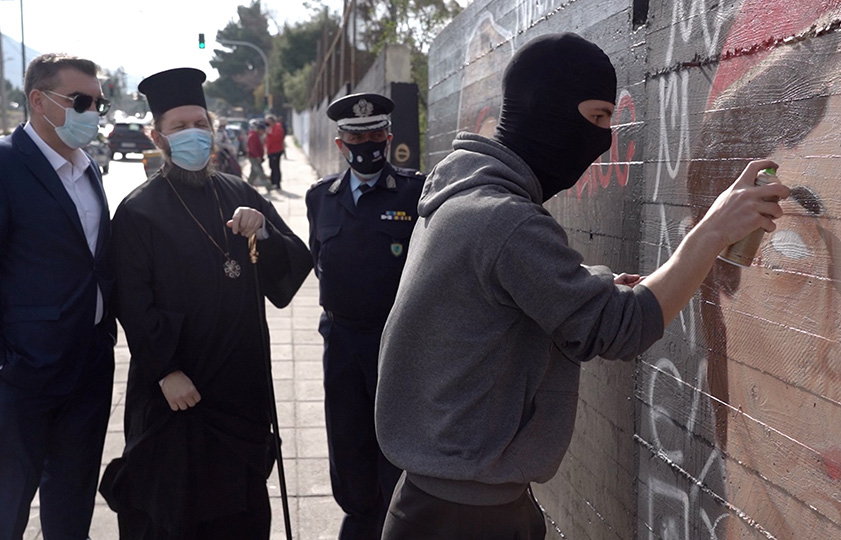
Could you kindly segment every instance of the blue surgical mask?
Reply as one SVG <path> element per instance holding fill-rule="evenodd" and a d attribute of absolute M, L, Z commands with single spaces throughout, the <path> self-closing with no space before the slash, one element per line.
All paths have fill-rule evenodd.
<path fill-rule="evenodd" d="M 87 111 L 80 113 L 71 108 L 64 108 L 65 112 L 65 123 L 61 126 L 56 126 L 44 114 L 44 117 L 50 125 L 54 127 L 57 135 L 64 144 L 71 148 L 76 149 L 86 146 L 97 136 L 99 128 L 99 116 L 97 112 L 93 111 Z M 59 104 L 45 93 L 44 95 L 53 102 L 60 106 Z"/>
<path fill-rule="evenodd" d="M 210 159 L 212 144 L 212 136 L 210 131 L 199 128 L 191 128 L 176 132 L 164 137 L 169 143 L 171 160 L 176 165 L 188 171 L 200 171 L 207 165 Z"/>

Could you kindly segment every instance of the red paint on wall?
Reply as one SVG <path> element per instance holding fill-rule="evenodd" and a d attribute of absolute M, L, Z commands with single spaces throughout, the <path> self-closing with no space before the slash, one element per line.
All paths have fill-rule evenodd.
<path fill-rule="evenodd" d="M 708 104 L 712 104 L 718 96 L 767 56 L 776 40 L 795 35 L 811 25 L 824 14 L 841 6 L 841 0 L 823 0 L 811 2 L 770 2 L 766 0 L 746 0 L 722 48 L 722 52 L 737 52 L 749 49 L 756 50 L 753 54 L 733 57 L 726 61 L 726 68 L 722 68 L 717 75 L 710 92 Z M 757 44 L 762 44 L 757 50 Z"/>
<path fill-rule="evenodd" d="M 824 470 L 828 477 L 835 481 L 841 480 L 841 448 L 837 447 L 834 447 L 822 452 L 821 457 L 823 461 Z"/>
<path fill-rule="evenodd" d="M 606 168 L 601 156 L 589 167 L 576 184 L 574 191 L 576 198 L 580 200 L 582 193 L 586 190 L 588 196 L 595 195 L 599 187 L 608 188 L 614 175 L 620 187 L 626 187 L 629 178 L 630 164 L 636 153 L 636 145 L 633 139 L 629 140 L 622 163 L 619 156 L 620 142 L 617 130 L 613 128 L 611 148 L 609 152 L 610 158 Z M 611 121 L 614 126 L 621 122 L 628 122 L 632 123 L 636 121 L 636 111 L 634 99 L 627 91 L 622 91 Z M 622 114 L 626 113 L 630 117 L 626 120 Z M 574 190 L 567 190 L 568 198 Z"/>

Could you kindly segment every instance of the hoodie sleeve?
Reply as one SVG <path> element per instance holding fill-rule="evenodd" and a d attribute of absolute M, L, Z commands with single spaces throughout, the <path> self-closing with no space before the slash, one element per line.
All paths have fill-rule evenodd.
<path fill-rule="evenodd" d="M 632 359 L 656 342 L 663 334 L 662 312 L 654 295 L 642 285 L 632 288 L 614 285 L 612 272 L 604 266 L 582 267 L 582 255 L 568 246 L 566 233 L 550 215 L 538 214 L 527 219 L 514 229 L 502 247 L 494 268 L 500 301 L 517 307 L 538 323 L 568 358 L 581 362 L 599 356 L 610 359 Z"/>

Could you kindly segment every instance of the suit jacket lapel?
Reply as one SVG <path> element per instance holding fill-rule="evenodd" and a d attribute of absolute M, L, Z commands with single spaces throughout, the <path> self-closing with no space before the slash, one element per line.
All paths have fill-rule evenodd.
<path fill-rule="evenodd" d="M 80 221 L 77 210 L 56 172 L 35 144 L 25 132 L 20 125 L 13 134 L 13 146 L 26 157 L 22 161 L 32 174 L 58 202 L 71 220 L 80 235 L 85 238 L 84 230 Z"/>

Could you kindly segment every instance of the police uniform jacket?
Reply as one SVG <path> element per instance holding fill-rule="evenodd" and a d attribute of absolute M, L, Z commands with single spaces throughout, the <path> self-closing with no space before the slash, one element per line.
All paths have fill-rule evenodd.
<path fill-rule="evenodd" d="M 383 325 L 393 303 L 406 257 L 411 234 L 417 218 L 417 206 L 425 175 L 415 170 L 393 167 L 387 162 L 374 188 L 354 203 L 350 182 L 350 170 L 324 178 L 312 186 L 306 195 L 310 231 L 309 244 L 320 285 L 320 302 L 326 311 L 340 320 L 374 329 Z"/>

